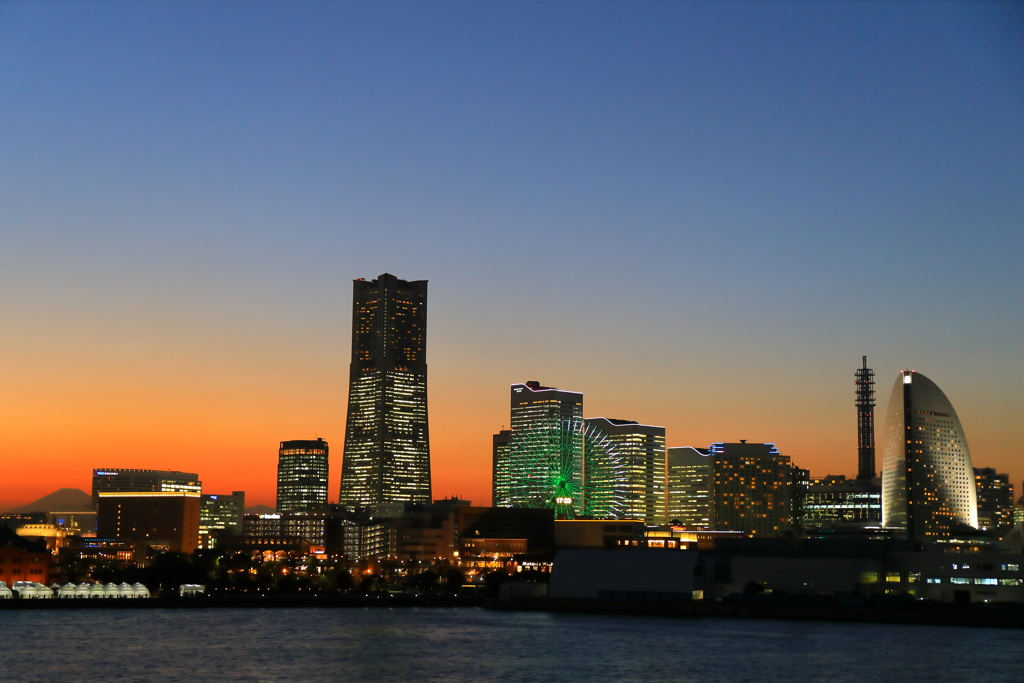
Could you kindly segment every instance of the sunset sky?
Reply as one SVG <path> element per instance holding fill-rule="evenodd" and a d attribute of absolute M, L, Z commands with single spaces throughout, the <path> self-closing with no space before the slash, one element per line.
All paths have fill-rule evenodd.
<path fill-rule="evenodd" d="M 813 474 L 856 473 L 854 373 L 865 353 L 877 374 L 881 433 L 886 398 L 899 369 L 917 369 L 942 387 L 962 419 L 975 465 L 1009 471 L 1019 497 L 1024 463 L 1024 3 L 492 2 L 93 2 L 0 2 L 0 511 L 23 504 L 63 486 L 89 490 L 92 467 L 180 469 L 199 473 L 208 494 L 246 490 L 248 504 L 274 504 L 278 441 L 322 437 L 331 443 L 331 498 L 336 501 L 342 462 L 353 278 L 429 279 L 428 364 L 434 494 L 490 502 L 491 434 L 509 423 L 508 385 L 528 380 L 585 393 L 585 414 L 666 425 L 669 446 L 769 440 Z"/>

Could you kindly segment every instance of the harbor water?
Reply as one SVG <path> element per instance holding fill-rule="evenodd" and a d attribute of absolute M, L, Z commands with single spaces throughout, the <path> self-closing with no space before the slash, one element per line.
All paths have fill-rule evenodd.
<path fill-rule="evenodd" d="M 12 611 L 0 613 L 0 680 L 11 683 L 46 680 L 187 683 L 244 681 L 264 683 L 377 682 L 614 682 L 674 683 L 755 682 L 912 683 L 1021 682 L 1024 670 L 1024 635 L 1020 630 L 906 625 L 501 612 L 470 608 L 225 609 Z"/>

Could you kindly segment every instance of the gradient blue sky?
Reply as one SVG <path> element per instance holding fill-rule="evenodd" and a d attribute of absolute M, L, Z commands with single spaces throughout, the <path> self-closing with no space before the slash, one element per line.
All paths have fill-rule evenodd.
<path fill-rule="evenodd" d="M 429 351 L 435 496 L 458 493 L 484 503 L 489 494 L 490 434 L 508 422 L 507 384 L 529 379 L 586 393 L 586 413 L 667 425 L 669 446 L 747 439 L 772 441 L 813 473 L 853 472 L 856 465 L 852 373 L 864 353 L 878 372 L 882 403 L 898 370 L 911 366 L 944 389 L 962 417 L 976 465 L 1010 470 L 1018 488 L 1024 475 L 1024 4 L 972 2 L 541 3 L 91 2 L 0 3 L 0 463 L 0 510 L 66 485 L 87 488 L 90 467 L 161 466 L 200 471 L 209 492 L 247 489 L 250 501 L 272 503 L 277 440 L 320 436 L 332 442 L 332 497 L 336 496 L 344 427 L 352 279 L 388 273 L 430 281 Z"/>

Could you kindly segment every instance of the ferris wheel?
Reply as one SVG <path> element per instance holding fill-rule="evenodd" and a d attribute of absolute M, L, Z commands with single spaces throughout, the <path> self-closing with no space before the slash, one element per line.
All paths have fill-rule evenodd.
<path fill-rule="evenodd" d="M 556 515 L 570 519 L 582 516 L 606 519 L 617 519 L 623 516 L 628 473 L 625 460 L 607 434 L 582 420 L 570 419 L 560 423 L 546 424 L 512 430 L 507 457 L 508 496 L 500 504 L 514 507 L 553 508 Z"/>

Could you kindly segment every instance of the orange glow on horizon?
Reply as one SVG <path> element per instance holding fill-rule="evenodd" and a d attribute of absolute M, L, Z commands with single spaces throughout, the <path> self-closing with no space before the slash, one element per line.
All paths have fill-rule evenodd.
<path fill-rule="evenodd" d="M 310 369 L 298 381 L 280 370 L 262 375 L 215 379 L 200 373 L 178 373 L 140 383 L 135 372 L 42 374 L 19 384 L 23 389 L 15 401 L 10 392 L 0 403 L 5 422 L 0 453 L 6 474 L 0 484 L 0 511 L 17 507 L 66 486 L 90 492 L 92 468 L 117 467 L 168 469 L 199 473 L 205 493 L 226 494 L 239 489 L 246 492 L 246 505 L 275 505 L 277 452 L 280 440 L 324 438 L 331 445 L 329 499 L 337 501 L 342 458 L 346 396 L 342 363 Z M 479 505 L 490 505 L 491 435 L 509 423 L 508 384 L 529 379 L 585 393 L 585 415 L 614 417 L 667 426 L 667 446 L 706 446 L 715 441 L 772 441 L 799 466 L 811 469 L 813 475 L 856 473 L 856 422 L 851 381 L 817 394 L 796 386 L 773 402 L 770 383 L 755 383 L 742 394 L 727 385 L 710 383 L 702 391 L 679 391 L 671 379 L 659 378 L 650 389 L 624 379 L 605 376 L 563 382 L 551 372 L 529 373 L 489 367 L 478 377 L 460 363 L 440 362 L 431 365 L 430 408 L 433 497 L 437 499 L 455 495 Z M 964 422 L 975 466 L 1009 471 L 1016 483 L 1023 473 L 1011 447 L 1017 435 L 1005 429 L 1017 423 L 1008 416 L 971 410 L 968 400 L 950 395 Z M 876 434 L 881 432 L 885 406 L 877 408 Z M 883 457 L 880 449 L 875 460 L 880 471 Z M 478 392 L 467 399 L 467 387 Z"/>

